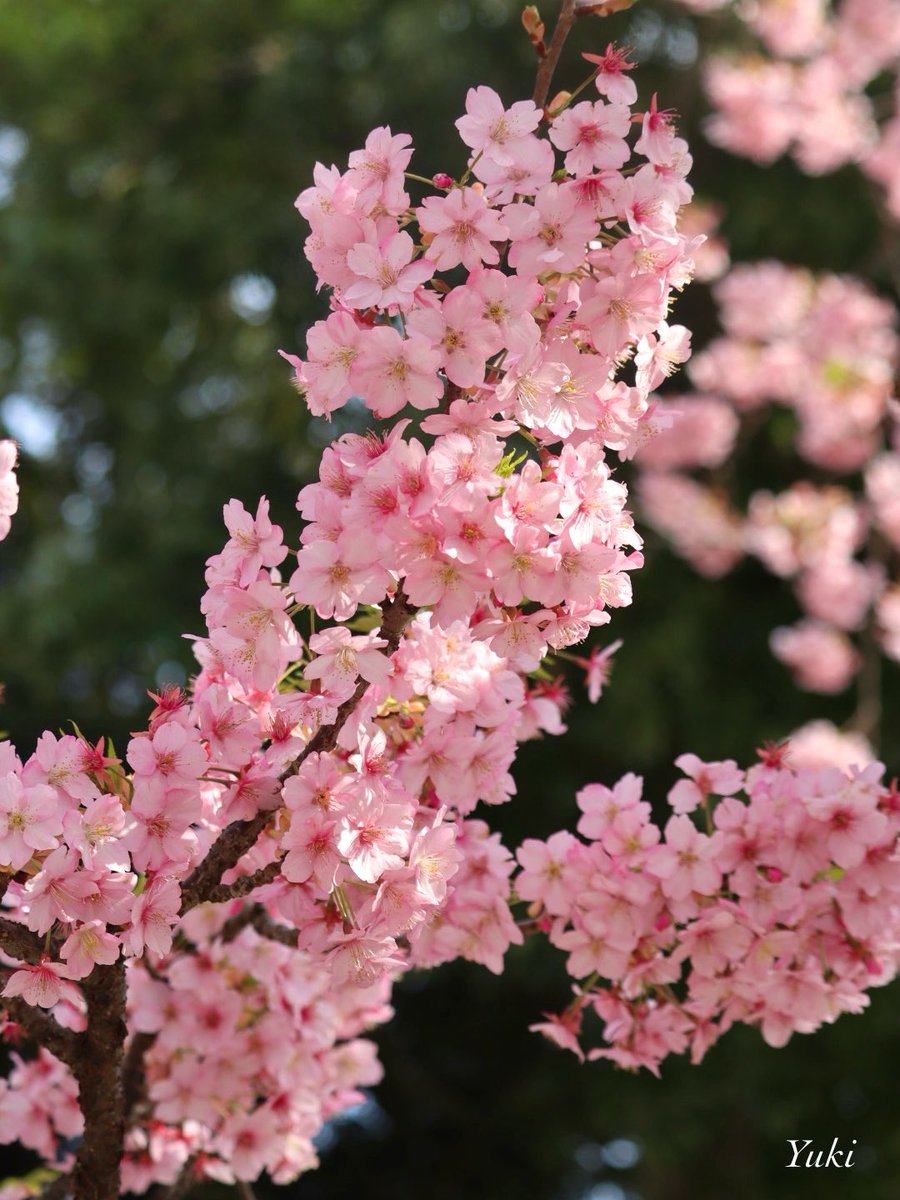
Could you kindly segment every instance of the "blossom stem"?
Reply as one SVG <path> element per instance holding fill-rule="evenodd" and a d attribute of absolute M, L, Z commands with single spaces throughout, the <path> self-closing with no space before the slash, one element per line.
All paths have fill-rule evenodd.
<path fill-rule="evenodd" d="M 434 186 L 433 180 L 415 173 L 406 171 L 408 172 L 404 172 L 405 178 L 419 182 L 430 186 Z"/>
<path fill-rule="evenodd" d="M 552 37 L 545 54 L 541 59 L 538 67 L 533 97 L 533 103 L 542 110 L 546 104 L 553 75 L 566 40 L 576 18 L 576 0 L 564 0 Z"/>
<path fill-rule="evenodd" d="M 568 108 L 572 103 L 597 77 L 598 72 L 595 70 L 589 75 L 568 95 L 567 99 L 551 111 L 550 117 L 555 118 Z"/>

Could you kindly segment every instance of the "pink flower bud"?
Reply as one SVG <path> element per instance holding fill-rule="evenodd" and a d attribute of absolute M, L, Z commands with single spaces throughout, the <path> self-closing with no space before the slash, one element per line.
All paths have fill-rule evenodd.
<path fill-rule="evenodd" d="M 441 189 L 448 190 L 453 186 L 453 178 L 445 172 L 439 172 L 433 176 L 433 181 L 434 186 Z"/>

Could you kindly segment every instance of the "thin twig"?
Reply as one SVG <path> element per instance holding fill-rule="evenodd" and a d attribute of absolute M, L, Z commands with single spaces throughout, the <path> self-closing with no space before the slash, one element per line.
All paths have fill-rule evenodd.
<path fill-rule="evenodd" d="M 281 861 L 275 861 L 251 874 L 239 877 L 230 884 L 218 884 L 208 888 L 206 897 L 207 901 L 215 903 L 223 903 L 246 896 L 257 888 L 275 881 L 281 873 Z"/>
<path fill-rule="evenodd" d="M 576 20 L 576 0 L 563 0 L 562 7 L 550 42 L 544 55 L 540 60 L 537 72 L 533 97 L 533 103 L 542 110 L 546 104 L 553 76 L 565 42 Z"/>
<path fill-rule="evenodd" d="M 240 879 L 229 885 L 221 885 L 222 875 L 234 866 L 253 846 L 273 817 L 273 813 L 265 810 L 248 821 L 236 821 L 226 828 L 182 886 L 181 915 L 206 901 L 223 902 L 245 894 L 261 883 L 243 884 Z M 298 757 L 279 777 L 282 783 L 298 772 L 302 764 L 311 754 L 330 751 L 335 745 L 340 732 L 370 685 L 361 678 L 352 696 L 339 707 L 334 722 L 320 728 Z M 408 604 L 401 588 L 383 608 L 381 633 L 387 642 L 385 653 L 388 657 L 397 649 L 404 630 L 416 610 Z M 263 882 L 270 882 L 278 872 L 269 875 L 272 865 L 263 869 Z M 256 875 L 244 878 L 256 880 Z"/>
<path fill-rule="evenodd" d="M 42 1046 L 74 1071 L 80 1059 L 80 1035 L 60 1025 L 52 1015 L 29 1004 L 20 997 L 5 997 L 0 1003 L 12 1020 L 22 1027 L 28 1037 Z"/>
<path fill-rule="evenodd" d="M 223 943 L 230 943 L 246 928 L 253 928 L 259 935 L 293 948 L 297 947 L 298 930 L 281 924 L 271 919 L 263 906 L 259 904 L 253 904 L 245 907 L 223 925 L 218 936 Z"/>

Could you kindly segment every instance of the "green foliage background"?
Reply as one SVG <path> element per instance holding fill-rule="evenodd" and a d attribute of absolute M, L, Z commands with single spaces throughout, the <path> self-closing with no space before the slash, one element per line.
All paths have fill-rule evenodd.
<path fill-rule="evenodd" d="M 325 310 L 300 251 L 306 230 L 291 205 L 318 160 L 339 163 L 379 123 L 414 135 L 417 172 L 458 171 L 464 155 L 452 126 L 469 86 L 488 82 L 508 100 L 530 94 L 534 63 L 511 0 L 364 0 L 0 0 L 0 427 L 22 440 L 22 509 L 0 554 L 0 677 L 7 683 L 2 723 L 25 752 L 42 728 L 65 728 L 73 716 L 87 736 L 112 735 L 119 748 L 144 719 L 147 687 L 185 679 L 193 667 L 185 632 L 203 632 L 198 607 L 205 558 L 222 543 L 221 506 L 229 498 L 270 497 L 276 519 L 296 532 L 293 499 L 341 423 L 308 422 L 276 349 L 302 350 L 304 328 Z M 292 1189 L 297 1198 L 345 1196 L 560 1200 L 752 1200 L 833 1196 L 885 1200 L 900 1191 L 897 988 L 874 994 L 872 1011 L 774 1052 L 753 1031 L 732 1032 L 700 1068 L 666 1064 L 661 1081 L 578 1064 L 525 1031 L 541 1012 L 566 1002 L 562 964 L 543 946 L 512 953 L 503 979 L 464 965 L 409 979 L 397 992 L 398 1019 L 380 1035 L 387 1076 L 372 1105 L 328 1134 L 321 1168 Z M 520 799 L 499 816 L 511 843 L 572 822 L 577 787 L 636 769 L 663 796 L 678 752 L 742 757 L 814 716 L 849 719 L 852 696 L 825 701 L 796 692 L 767 651 L 767 632 L 796 611 L 784 587 L 750 564 L 719 584 L 703 583 L 650 537 L 633 608 L 616 614 L 612 636 L 624 637 L 612 687 L 597 709 L 574 708 L 568 738 L 529 745 L 520 760 Z M 735 259 L 778 257 L 820 268 L 867 274 L 882 289 L 885 239 L 870 196 L 853 171 L 811 181 L 783 163 L 764 171 L 711 150 L 700 138 L 703 103 L 695 57 L 713 33 L 672 6 L 641 0 L 631 12 L 578 24 L 557 82 L 572 85 L 585 73 L 576 52 L 617 40 L 635 46 L 642 94 L 678 109 L 694 150 L 697 191 L 728 206 L 725 228 Z M 858 1170 L 788 1173 L 787 1138 L 858 1139 Z M 734 487 L 779 486 L 792 479 L 793 459 L 761 439 Z M 713 305 L 698 285 L 679 302 L 678 319 L 694 328 L 696 346 L 712 333 Z M 897 729 L 898 671 L 886 669 L 884 730 Z M 897 739 L 881 747 L 890 768 L 900 768 Z"/>

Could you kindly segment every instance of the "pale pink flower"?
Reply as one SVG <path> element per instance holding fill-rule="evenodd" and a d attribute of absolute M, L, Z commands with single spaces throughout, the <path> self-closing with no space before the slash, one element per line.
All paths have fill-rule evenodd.
<path fill-rule="evenodd" d="M 63 819 L 63 828 L 68 846 L 79 851 L 84 866 L 88 868 L 99 866 L 117 870 L 127 870 L 130 865 L 127 851 L 119 843 L 119 839 L 125 828 L 125 814 L 121 804 L 115 796 L 101 795 L 87 803 L 83 810 L 65 812 Z"/>
<path fill-rule="evenodd" d="M 356 382 L 367 405 L 378 417 L 387 418 L 395 415 L 408 404 L 420 410 L 436 407 L 444 390 L 436 374 L 440 364 L 440 355 L 425 338 L 418 336 L 405 339 L 393 328 L 379 327 L 367 332 L 356 367 Z"/>
<path fill-rule="evenodd" d="M 653 276 L 620 277 L 612 276 L 595 284 L 581 310 L 578 317 L 579 322 L 588 328 L 593 346 L 597 353 L 613 358 L 620 354 L 628 343 L 636 340 L 656 328 L 664 315 L 665 292 L 662 281 Z"/>
<path fill-rule="evenodd" d="M 772 631 L 769 641 L 773 654 L 792 670 L 796 684 L 805 690 L 829 694 L 841 692 L 848 686 L 859 668 L 859 656 L 849 639 L 839 630 L 822 622 L 811 620 L 805 620 L 792 627 L 779 627 Z"/>
<path fill-rule="evenodd" d="M 434 824 L 421 830 L 413 839 L 409 851 L 409 866 L 414 870 L 417 889 L 430 905 L 440 905 L 447 895 L 448 881 L 457 873 L 463 855 L 456 847 L 456 826 L 451 822 L 440 823 L 440 814 L 436 815 Z"/>
<path fill-rule="evenodd" d="M 515 153 L 508 162 L 500 163 L 493 158 L 484 156 L 472 162 L 471 168 L 474 175 L 485 187 L 486 194 L 490 202 L 497 205 L 509 203 L 517 196 L 532 196 L 551 181 L 557 163 L 552 147 L 547 140 L 532 135 L 516 144 Z"/>
<path fill-rule="evenodd" d="M 70 979 L 82 979 L 89 975 L 97 964 L 111 965 L 119 958 L 120 944 L 119 939 L 107 931 L 103 922 L 93 921 L 81 925 L 72 932 L 61 947 L 60 956 L 66 961 Z"/>
<path fill-rule="evenodd" d="M 330 894 L 334 885 L 341 858 L 335 845 L 336 822 L 328 818 L 325 812 L 307 811 L 309 815 L 293 814 L 288 831 L 282 836 L 281 845 L 287 852 L 282 864 L 282 871 L 286 879 L 293 883 L 304 883 L 312 878 L 324 894 Z"/>
<path fill-rule="evenodd" d="M 517 850 L 516 857 L 521 869 L 515 880 L 516 895 L 523 900 L 540 902 L 551 915 L 564 915 L 570 912 L 575 901 L 567 864 L 577 856 L 580 844 L 572 834 L 566 831 L 558 831 L 545 842 L 527 838 Z"/>
<path fill-rule="evenodd" d="M 677 782 L 668 792 L 668 801 L 676 814 L 690 813 L 699 805 L 704 804 L 710 795 L 728 796 L 738 791 L 744 786 L 744 774 L 733 760 L 718 762 L 705 762 L 689 752 L 678 757 L 674 762 L 689 778 Z"/>
<path fill-rule="evenodd" d="M 542 113 L 531 101 L 517 101 L 506 110 L 499 95 L 486 85 L 468 89 L 466 100 L 466 115 L 454 122 L 464 143 L 476 153 L 480 153 L 503 167 L 513 161 L 520 143 L 538 127 Z"/>
<path fill-rule="evenodd" d="M 471 187 L 454 188 L 446 197 L 427 197 L 416 211 L 419 226 L 424 233 L 432 235 L 426 254 L 438 270 L 447 270 L 461 263 L 470 271 L 484 263 L 492 265 L 499 263 L 499 253 L 492 243 L 504 240 L 510 235 L 498 212 L 489 206 L 482 195 Z"/>
<path fill-rule="evenodd" d="M 246 587 L 255 581 L 260 569 L 276 567 L 282 562 L 288 552 L 283 542 L 281 528 L 269 521 L 269 501 L 265 498 L 260 498 L 256 514 L 253 518 L 238 500 L 232 499 L 225 506 L 222 513 L 231 538 L 219 557 L 223 565 L 232 573 L 239 586 Z"/>
<path fill-rule="evenodd" d="M 836 792 L 827 792 L 823 795 L 811 794 L 807 800 L 807 808 L 814 818 L 825 823 L 827 830 L 828 849 L 834 862 L 845 869 L 857 866 L 863 861 L 869 848 L 880 843 L 888 831 L 886 815 L 876 809 L 877 795 L 868 790 L 844 786 Z M 879 777 L 881 773 L 880 765 L 872 764 L 862 770 Z M 826 772 L 831 771 L 840 773 L 838 768 L 826 768 Z"/>
<path fill-rule="evenodd" d="M 634 104 L 638 97 L 637 87 L 626 73 L 634 69 L 636 64 L 628 60 L 626 51 L 618 49 L 611 42 L 603 55 L 583 53 L 582 57 L 597 67 L 596 86 L 601 95 L 606 96 L 611 103 L 629 106 Z"/>
<path fill-rule="evenodd" d="M 26 865 L 37 851 L 52 851 L 58 846 L 62 828 L 60 805 L 54 788 L 40 783 L 27 788 L 13 771 L 0 778 L 0 860 L 17 871 Z"/>
<path fill-rule="evenodd" d="M 607 104 L 599 100 L 593 103 L 583 102 L 567 108 L 553 120 L 549 135 L 554 145 L 566 152 L 565 161 L 566 170 L 572 175 L 587 175 L 594 169 L 619 169 L 629 160 L 632 151 L 625 139 L 630 129 L 631 113 L 626 105 Z"/>
<path fill-rule="evenodd" d="M 149 951 L 159 955 L 168 954 L 172 945 L 174 926 L 177 921 L 181 900 L 181 891 L 178 883 L 174 878 L 157 875 L 149 886 L 134 899 L 131 914 L 131 925 L 121 937 L 127 953 L 139 958 Z"/>
<path fill-rule="evenodd" d="M 390 127 L 379 127 L 368 134 L 364 149 L 351 152 L 348 159 L 349 167 L 345 183 L 356 190 L 356 204 L 366 211 L 371 211 L 377 207 L 393 215 L 401 214 L 408 205 L 409 199 L 404 189 L 404 173 L 412 157 L 411 139 L 408 134 L 392 135 Z"/>
<path fill-rule="evenodd" d="M 303 369 L 302 389 L 309 409 L 315 415 L 330 416 L 331 412 L 345 404 L 353 394 L 355 381 L 354 368 L 360 352 L 363 334 L 352 314 L 343 309 L 331 314 L 323 321 L 316 322 L 307 332 L 307 345 L 308 361 L 301 365 Z"/>
<path fill-rule="evenodd" d="M 709 896 L 717 891 L 721 881 L 721 872 L 716 862 L 718 835 L 710 837 L 700 833 L 687 815 L 673 815 L 665 826 L 665 842 L 657 846 L 645 869 L 660 881 L 664 894 L 673 900 L 684 900 L 693 892 Z"/>
<path fill-rule="evenodd" d="M 403 865 L 405 856 L 409 849 L 410 833 L 412 820 L 409 805 L 390 803 L 384 804 L 372 799 L 342 819 L 337 839 L 337 848 L 346 859 L 354 873 L 368 884 L 374 882 L 387 870 L 393 870 Z"/>
<path fill-rule="evenodd" d="M 392 671 L 391 661 L 379 650 L 387 645 L 386 641 L 373 635 L 354 637 L 346 627 L 334 627 L 311 637 L 309 641 L 310 650 L 317 656 L 304 668 L 304 676 L 309 679 L 322 679 L 327 687 L 339 683 L 354 683 L 359 676 L 370 683 L 385 684 Z"/>
<path fill-rule="evenodd" d="M 2 992 L 2 996 L 21 996 L 26 1003 L 48 1009 L 52 1008 L 63 999 L 69 999 L 77 1002 L 79 994 L 76 988 L 68 981 L 71 977 L 68 966 L 60 963 L 43 960 L 36 966 L 25 965 L 11 974 Z"/>
<path fill-rule="evenodd" d="M 434 265 L 425 258 L 414 261 L 415 245 L 406 231 L 395 232 L 386 238 L 380 236 L 373 222 L 367 232 L 367 240 L 353 246 L 347 253 L 347 264 L 357 279 L 341 292 L 345 303 L 356 308 L 367 308 L 373 306 L 385 309 L 395 305 L 405 311 L 412 306 L 416 290 L 434 274 Z"/>
<path fill-rule="evenodd" d="M 577 830 L 583 837 L 593 840 L 600 839 L 619 813 L 640 806 L 642 812 L 650 808 L 641 801 L 643 782 L 641 777 L 628 773 L 617 782 L 612 789 L 602 784 L 589 784 L 576 794 L 576 802 L 584 815 L 579 819 Z"/>
<path fill-rule="evenodd" d="M 597 219 L 580 205 L 577 194 L 565 184 L 550 183 L 536 194 L 533 205 L 518 203 L 506 205 L 502 211 L 512 244 L 509 253 L 509 265 L 527 276 L 537 276 L 549 270 L 562 273 L 574 270 L 583 260 L 587 243 L 597 232 Z"/>
<path fill-rule="evenodd" d="M 663 320 L 655 331 L 644 336 L 639 342 L 635 356 L 638 386 L 648 391 L 652 391 L 673 374 L 679 365 L 690 357 L 691 334 L 683 325 L 670 326 Z"/>
<path fill-rule="evenodd" d="M 194 733 L 180 724 L 170 721 L 158 726 L 153 733 L 133 738 L 127 747 L 127 758 L 137 777 L 158 778 L 165 781 L 166 786 L 191 786 L 206 768 L 207 758 L 199 741 Z"/>
<path fill-rule="evenodd" d="M 298 565 L 288 585 L 298 601 L 313 606 L 320 617 L 343 621 L 351 617 L 360 603 L 379 603 L 384 597 L 392 579 L 386 569 L 370 561 L 360 561 L 358 556 L 348 552 L 333 542 L 321 540 L 302 547 L 298 554 Z"/>
<path fill-rule="evenodd" d="M 486 360 L 502 348 L 503 342 L 495 326 L 483 317 L 481 299 L 465 286 L 452 290 L 439 305 L 420 306 L 407 320 L 407 328 L 428 340 L 441 356 L 441 363 L 449 380 L 461 387 L 472 387 L 483 382 Z"/>

